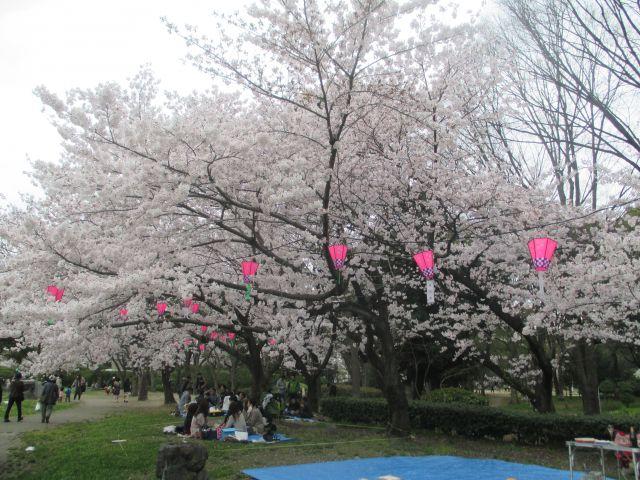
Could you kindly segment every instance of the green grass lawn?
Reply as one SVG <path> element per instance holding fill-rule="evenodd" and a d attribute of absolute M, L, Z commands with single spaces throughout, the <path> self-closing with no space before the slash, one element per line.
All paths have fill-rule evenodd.
<path fill-rule="evenodd" d="M 257 467 L 364 457 L 399 455 L 455 455 L 473 457 L 495 458 L 560 468 L 566 468 L 566 453 L 563 447 L 525 447 L 503 442 L 484 440 L 469 440 L 459 437 L 442 435 L 431 432 L 421 432 L 412 438 L 404 439 L 388 438 L 381 428 L 371 428 L 340 426 L 329 423 L 307 424 L 293 424 L 281 422 L 278 430 L 295 438 L 294 442 L 266 445 L 252 445 L 225 443 L 213 441 L 203 442 L 209 450 L 207 468 L 214 479 L 247 479 L 240 473 L 243 469 Z M 130 411 L 93 422 L 62 425 L 47 430 L 28 433 L 22 437 L 22 444 L 9 452 L 9 464 L 3 472 L 15 472 L 3 477 L 9 479 L 46 479 L 51 480 L 77 478 L 108 479 L 155 479 L 155 462 L 158 449 L 163 443 L 181 441 L 176 437 L 161 434 L 163 426 L 175 423 L 177 419 L 168 415 L 166 408 L 148 410 L 143 413 Z M 23 448 L 30 444 L 37 450 L 28 454 Z M 126 443 L 114 444 L 113 439 L 125 439 Z"/>

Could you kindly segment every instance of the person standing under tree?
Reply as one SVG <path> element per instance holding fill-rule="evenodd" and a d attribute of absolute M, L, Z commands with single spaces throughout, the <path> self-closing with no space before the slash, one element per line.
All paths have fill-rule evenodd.
<path fill-rule="evenodd" d="M 7 407 L 5 412 L 4 421 L 9 423 L 9 415 L 12 407 L 14 403 L 16 404 L 18 413 L 18 420 L 19 422 L 23 420 L 22 411 L 22 402 L 24 399 L 24 384 L 22 380 L 22 375 L 20 372 L 16 372 L 13 380 L 10 385 L 9 390 L 9 398 Z"/>
<path fill-rule="evenodd" d="M 81 381 L 81 377 L 79 374 L 74 381 L 73 384 L 74 391 L 74 395 L 73 400 L 77 400 L 76 399 L 80 400 L 82 393 Z"/>
<path fill-rule="evenodd" d="M 126 377 L 123 381 L 123 401 L 124 403 L 128 403 L 129 395 L 130 397 L 132 386 L 131 388 L 131 383 L 130 378 Z"/>
<path fill-rule="evenodd" d="M 59 390 L 57 385 L 55 382 L 55 378 L 52 374 L 45 383 L 40 399 L 41 407 L 41 423 L 49 423 L 53 408 L 59 397 Z"/>

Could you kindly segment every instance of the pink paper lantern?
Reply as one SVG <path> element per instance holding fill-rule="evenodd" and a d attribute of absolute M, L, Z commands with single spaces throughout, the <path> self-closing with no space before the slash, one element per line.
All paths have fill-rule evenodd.
<path fill-rule="evenodd" d="M 274 338 L 270 338 L 269 340 L 268 338 L 268 343 L 271 347 L 272 346 L 276 345 L 277 342 L 276 341 Z"/>
<path fill-rule="evenodd" d="M 223 334 L 219 334 L 219 340 L 222 342 L 226 342 L 227 337 L 226 334 L 222 333 Z"/>
<path fill-rule="evenodd" d="M 544 273 L 549 269 L 553 255 L 559 243 L 547 237 L 538 237 L 540 238 L 535 238 L 528 242 L 528 246 L 532 262 L 535 269 L 538 273 L 539 295 L 542 300 L 545 300 L 544 281 Z"/>
<path fill-rule="evenodd" d="M 56 302 L 60 302 L 62 298 L 64 293 L 64 289 L 60 289 L 54 285 L 49 285 L 47 288 L 47 292 L 48 294 L 53 296 Z"/>
<path fill-rule="evenodd" d="M 330 246 L 329 247 L 329 252 L 330 256 L 333 261 L 334 267 L 336 270 L 340 270 L 344 268 L 348 247 L 342 244 L 335 244 Z"/>
<path fill-rule="evenodd" d="M 206 333 L 207 329 L 207 326 L 206 325 L 202 325 L 200 328 L 200 329 L 202 333 Z"/>
<path fill-rule="evenodd" d="M 557 247 L 557 242 L 547 237 L 543 237 L 541 238 L 535 238 L 528 242 L 528 246 L 530 253 L 533 265 L 538 272 L 546 272 L 550 266 L 553 255 Z"/>
<path fill-rule="evenodd" d="M 190 309 L 192 313 L 198 313 L 199 309 L 199 304 L 196 302 L 192 302 L 190 306 Z"/>
<path fill-rule="evenodd" d="M 435 285 L 434 280 L 435 274 L 434 255 L 432 250 L 426 250 L 413 255 L 413 258 L 420 270 L 424 278 L 427 280 L 426 285 L 427 304 L 431 305 L 431 304 L 435 303 Z"/>
<path fill-rule="evenodd" d="M 414 255 L 413 258 L 418 266 L 423 276 L 431 281 L 435 276 L 434 263 L 434 255 L 432 250 L 426 250 L 421 252 Z"/>
<path fill-rule="evenodd" d="M 228 335 L 227 335 L 230 341 L 233 341 L 235 339 L 236 335 L 236 333 L 230 332 L 232 333 L 228 333 Z"/>
<path fill-rule="evenodd" d="M 200 352 L 204 352 L 205 348 L 205 344 L 200 344 L 199 347 Z"/>
<path fill-rule="evenodd" d="M 211 332 L 210 337 L 210 339 L 215 341 L 218 337 L 219 336 L 218 332 L 213 331 L 215 332 Z"/>
<path fill-rule="evenodd" d="M 259 265 L 256 261 L 243 261 L 241 264 L 243 277 L 243 281 L 246 285 L 252 282 L 254 276 L 256 275 Z"/>
<path fill-rule="evenodd" d="M 243 261 L 241 264 L 243 277 L 243 281 L 246 285 L 245 300 L 249 301 L 251 298 L 251 290 L 252 286 L 253 278 L 257 272 L 259 265 L 256 261 Z"/>
<path fill-rule="evenodd" d="M 159 316 L 163 315 L 166 312 L 167 308 L 167 303 L 163 302 L 158 302 L 156 306 L 157 310 Z"/>
<path fill-rule="evenodd" d="M 128 313 L 128 310 L 125 308 L 121 308 L 119 312 L 120 316 L 124 318 L 127 317 Z"/>

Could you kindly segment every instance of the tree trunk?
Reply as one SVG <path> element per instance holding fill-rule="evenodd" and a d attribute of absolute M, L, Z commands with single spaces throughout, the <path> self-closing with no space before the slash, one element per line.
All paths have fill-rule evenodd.
<path fill-rule="evenodd" d="M 144 401 L 148 400 L 148 387 L 149 377 L 147 371 L 143 370 L 138 377 L 138 401 Z"/>
<path fill-rule="evenodd" d="M 171 374 L 173 369 L 169 367 L 164 367 L 162 370 L 162 381 L 164 397 L 164 405 L 172 405 L 176 404 L 175 398 L 171 384 Z"/>
<path fill-rule="evenodd" d="M 351 382 L 351 392 L 353 396 L 358 397 L 360 396 L 360 389 L 362 382 L 361 362 L 360 362 L 358 345 L 351 344 L 349 351 L 348 363 Z"/>
<path fill-rule="evenodd" d="M 535 389 L 535 397 L 531 402 L 535 410 L 540 413 L 555 413 L 555 408 L 553 402 L 553 375 L 549 376 L 543 375 L 536 384 Z"/>
<path fill-rule="evenodd" d="M 307 399 L 310 407 L 313 412 L 318 412 L 321 394 L 321 386 L 320 375 L 315 375 L 305 376 L 305 380 L 308 386 Z"/>
<path fill-rule="evenodd" d="M 237 365 L 238 361 L 236 357 L 232 355 L 231 358 L 230 379 L 230 384 L 231 390 L 235 392 L 236 388 L 236 375 Z"/>
<path fill-rule="evenodd" d="M 578 383 L 578 388 L 581 395 L 583 407 L 583 413 L 586 415 L 594 415 L 600 413 L 599 391 L 598 390 L 599 385 L 597 371 L 597 364 L 595 346 L 587 344 L 585 341 L 580 341 L 573 350 L 574 366 Z"/>

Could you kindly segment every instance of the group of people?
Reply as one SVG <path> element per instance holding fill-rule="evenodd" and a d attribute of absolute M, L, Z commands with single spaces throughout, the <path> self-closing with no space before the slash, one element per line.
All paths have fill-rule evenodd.
<path fill-rule="evenodd" d="M 181 405 L 186 406 L 186 415 L 183 425 L 176 428 L 176 432 L 196 438 L 207 439 L 213 439 L 219 430 L 226 428 L 233 428 L 238 432 L 244 432 L 248 434 L 272 434 L 275 428 L 269 419 L 264 416 L 256 399 L 250 398 L 241 392 L 237 395 L 225 390 L 224 386 L 220 386 L 222 392 L 227 393 L 219 403 L 220 398 L 215 389 L 210 389 L 204 394 L 200 394 L 192 400 L 189 386 L 181 396 Z M 218 423 L 209 421 L 212 409 L 227 412 L 223 420 Z"/>
<path fill-rule="evenodd" d="M 44 380 L 41 393 L 39 399 L 39 407 L 41 414 L 41 423 L 49 423 L 55 404 L 61 399 L 62 391 L 59 385 L 61 381 L 57 376 L 51 375 Z M 20 372 L 16 372 L 9 386 L 9 394 L 8 403 L 5 411 L 4 422 L 10 422 L 10 412 L 15 404 L 18 416 L 17 421 L 19 422 L 23 420 L 22 403 L 25 397 L 25 385 Z M 67 397 L 67 401 L 70 401 L 70 389 L 68 388 L 66 393 Z"/>
<path fill-rule="evenodd" d="M 122 382 L 119 377 L 114 377 L 103 387 L 106 395 L 112 394 L 116 402 L 119 402 L 121 392 L 123 395 L 123 401 L 125 404 L 128 403 L 132 390 L 132 385 L 130 379 L 126 376 Z"/>
<path fill-rule="evenodd" d="M 177 415 L 185 415 L 184 424 L 176 428 L 176 432 L 196 438 L 208 438 L 214 434 L 211 430 L 225 428 L 233 428 L 237 431 L 253 434 L 272 435 L 275 430 L 274 418 L 280 414 L 304 418 L 312 418 L 313 414 L 300 384 L 293 379 L 287 382 L 282 378 L 278 379 L 275 386 L 278 391 L 278 398 L 273 394 L 271 389 L 266 393 L 262 401 L 249 397 L 243 392 L 234 392 L 221 383 L 217 388 L 208 386 L 202 374 L 198 374 L 194 383 L 185 377 L 180 387 L 180 397 L 177 409 Z M 209 425 L 210 412 L 221 412 L 225 415 L 223 421 L 216 425 Z"/>

